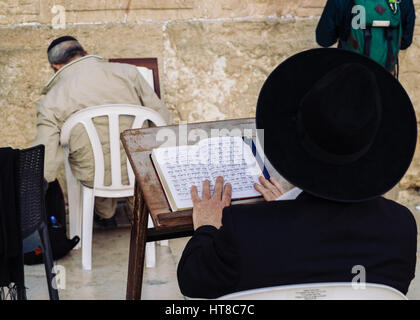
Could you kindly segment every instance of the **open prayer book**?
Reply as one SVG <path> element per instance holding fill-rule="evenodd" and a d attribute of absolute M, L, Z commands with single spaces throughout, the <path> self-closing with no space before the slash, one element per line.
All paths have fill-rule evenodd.
<path fill-rule="evenodd" d="M 222 176 L 226 183 L 230 183 L 233 189 L 232 196 L 232 200 L 242 200 L 262 197 L 254 188 L 254 183 L 258 182 L 258 178 L 263 174 L 253 153 L 250 146 L 245 143 L 241 137 L 216 137 L 202 140 L 197 145 L 170 147 L 153 149 L 151 157 L 164 190 L 172 211 L 179 211 L 191 209 L 193 205 L 190 193 L 190 190 L 193 185 L 197 186 L 200 197 L 202 196 L 202 185 L 204 180 L 209 180 L 211 184 L 211 194 L 213 194 L 215 182 L 218 176 Z"/>

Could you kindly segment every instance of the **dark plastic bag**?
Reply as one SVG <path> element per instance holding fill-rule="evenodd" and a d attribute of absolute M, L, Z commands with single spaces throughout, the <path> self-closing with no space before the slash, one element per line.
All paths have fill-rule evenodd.
<path fill-rule="evenodd" d="M 77 235 L 72 239 L 67 239 L 66 216 L 65 205 L 63 193 L 59 183 L 56 179 L 54 182 L 49 183 L 46 195 L 45 202 L 48 224 L 48 228 L 52 251 L 54 260 L 57 260 L 65 256 L 77 245 L 80 239 Z M 24 254 L 24 263 L 27 265 L 43 264 L 43 255 L 41 247 Z"/>

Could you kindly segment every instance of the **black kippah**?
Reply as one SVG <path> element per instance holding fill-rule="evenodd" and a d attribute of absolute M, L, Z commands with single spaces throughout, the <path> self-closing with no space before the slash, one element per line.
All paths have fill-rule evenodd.
<path fill-rule="evenodd" d="M 65 36 L 58 38 L 53 41 L 48 48 L 47 52 L 49 52 L 52 48 L 61 43 L 67 41 L 76 41 L 78 40 L 73 37 L 69 36 Z"/>

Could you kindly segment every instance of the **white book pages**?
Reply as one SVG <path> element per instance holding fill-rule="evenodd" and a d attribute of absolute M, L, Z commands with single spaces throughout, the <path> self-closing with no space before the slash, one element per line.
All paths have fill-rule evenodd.
<path fill-rule="evenodd" d="M 233 191 L 231 199 L 240 199 L 258 197 L 261 195 L 254 189 L 254 183 L 258 183 L 258 178 L 262 175 L 262 171 L 257 162 L 249 146 L 239 137 L 218 137 L 202 140 L 199 144 L 192 146 L 183 146 L 157 149 L 153 150 L 153 157 L 159 168 L 158 172 L 164 186 L 170 203 L 173 210 L 183 209 L 187 209 L 193 206 L 190 194 L 190 190 L 193 185 L 197 186 L 200 197 L 202 194 L 202 184 L 204 180 L 209 180 L 211 184 L 211 192 L 213 192 L 215 183 L 218 176 L 222 176 L 226 183 L 231 183 Z"/>

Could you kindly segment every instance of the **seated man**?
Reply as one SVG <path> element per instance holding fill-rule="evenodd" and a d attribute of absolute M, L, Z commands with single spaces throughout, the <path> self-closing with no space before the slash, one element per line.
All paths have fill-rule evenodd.
<path fill-rule="evenodd" d="M 301 53 L 285 61 L 270 75 L 261 92 L 257 109 L 256 121 L 258 129 L 264 129 L 264 147 L 266 156 L 282 176 L 303 191 L 293 200 L 276 201 L 282 193 L 277 181 L 260 178 L 261 184 L 254 187 L 268 200 L 262 203 L 230 206 L 232 186 L 228 184 L 223 188 L 223 178 L 218 177 L 212 197 L 208 181 L 203 183 L 202 198 L 198 195 L 196 187 L 192 187 L 194 234 L 184 250 L 178 268 L 178 279 L 181 292 L 188 297 L 214 298 L 238 291 L 281 285 L 328 282 L 352 282 L 356 275 L 352 273 L 356 265 L 365 268 L 366 282 L 391 286 L 405 294 L 415 274 L 417 238 L 416 221 L 408 209 L 381 196 L 392 188 L 404 175 L 413 157 L 417 136 L 417 126 L 413 107 L 403 88 L 385 69 L 364 56 L 338 49 L 316 49 Z"/>
<path fill-rule="evenodd" d="M 39 105 L 37 116 L 37 135 L 34 145 L 45 144 L 45 177 L 48 182 L 54 181 L 56 177 L 58 168 L 63 159 L 63 153 L 59 143 L 61 127 L 68 118 L 77 111 L 88 107 L 109 104 L 129 104 L 140 105 L 151 108 L 159 112 L 169 125 L 172 120 L 170 112 L 147 83 L 134 65 L 111 63 L 99 56 L 89 55 L 75 38 L 67 36 L 54 40 L 48 48 L 48 59 L 55 73 L 42 92 L 44 96 Z M 82 125 L 78 125 L 73 129 L 70 140 L 70 151 L 69 160 L 74 176 L 86 186 L 92 187 L 94 178 L 94 165 L 93 154 L 87 134 Z M 113 217 L 117 204 L 118 199 L 105 199 L 97 197 L 95 201 L 95 213 L 106 222 Z M 94 119 L 94 123 L 97 129 L 103 146 L 109 146 L 108 119 L 102 117 Z M 110 186 L 111 182 L 109 147 L 104 150 L 105 168 L 105 184 Z M 120 130 L 125 130 L 130 128 L 134 119 L 130 117 L 120 117 Z M 123 183 L 128 185 L 128 177 L 125 161 L 126 157 L 122 155 L 122 169 Z"/>

